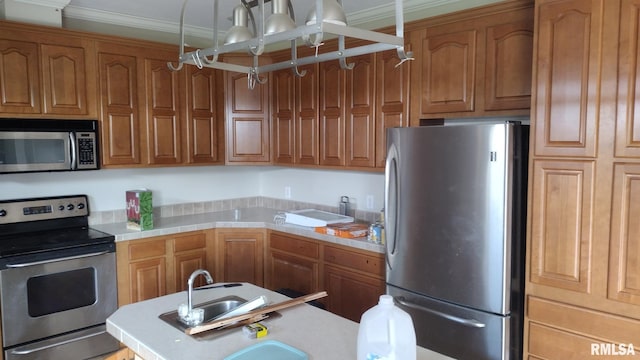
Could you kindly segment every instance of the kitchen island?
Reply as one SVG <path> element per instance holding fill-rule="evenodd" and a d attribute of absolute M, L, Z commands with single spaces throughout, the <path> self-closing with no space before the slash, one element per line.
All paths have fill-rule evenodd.
<path fill-rule="evenodd" d="M 145 360 L 192 360 L 205 359 L 209 360 L 222 359 L 238 351 L 262 341 L 276 340 L 303 351 L 312 359 L 329 359 L 344 360 L 356 358 L 358 324 L 349 320 L 307 304 L 298 305 L 278 312 L 281 316 L 261 321 L 268 329 L 268 335 L 259 339 L 249 339 L 240 328 L 228 330 L 212 339 L 201 339 L 187 335 L 160 319 L 159 315 L 176 309 L 182 303 L 187 303 L 187 292 L 181 292 L 123 306 L 107 319 L 107 331 Z M 193 307 L 200 303 L 232 295 L 248 299 L 261 295 L 267 296 L 269 302 L 274 303 L 289 300 L 287 296 L 244 282 L 242 286 L 226 288 L 214 288 L 193 291 Z M 421 360 L 443 360 L 449 358 L 418 346 L 417 358 Z"/>

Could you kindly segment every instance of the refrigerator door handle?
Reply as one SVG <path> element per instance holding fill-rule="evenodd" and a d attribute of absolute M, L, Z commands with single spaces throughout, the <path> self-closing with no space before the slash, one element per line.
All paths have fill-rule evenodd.
<path fill-rule="evenodd" d="M 399 186 L 398 177 L 398 152 L 395 144 L 390 145 L 385 165 L 385 215 L 386 219 L 385 224 L 386 250 L 386 261 L 390 269 L 393 268 L 392 262 L 396 254 L 397 246 L 397 233 L 398 203 Z"/>
<path fill-rule="evenodd" d="M 400 304 L 404 306 L 416 309 L 422 311 L 428 312 L 435 315 L 466 326 L 474 328 L 483 328 L 487 325 L 475 319 L 467 319 L 459 317 L 428 308 L 408 301 L 404 297 L 400 296 L 394 299 Z"/>

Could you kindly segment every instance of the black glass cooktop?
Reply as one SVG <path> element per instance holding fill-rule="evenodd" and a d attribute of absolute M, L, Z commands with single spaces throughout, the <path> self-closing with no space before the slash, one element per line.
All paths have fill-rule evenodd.
<path fill-rule="evenodd" d="M 47 230 L 16 234 L 6 235 L 0 235 L 0 258 L 18 255 L 34 254 L 101 244 L 115 243 L 115 236 L 87 227 L 79 227 L 77 228 L 71 228 Z"/>

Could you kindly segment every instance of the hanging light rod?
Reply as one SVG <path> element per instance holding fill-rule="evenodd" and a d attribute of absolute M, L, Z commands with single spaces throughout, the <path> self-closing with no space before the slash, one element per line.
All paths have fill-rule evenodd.
<path fill-rule="evenodd" d="M 261 78 L 260 74 L 282 69 L 291 68 L 297 76 L 304 76 L 304 72 L 298 71 L 298 66 L 339 59 L 342 69 L 351 69 L 354 64 L 348 64 L 346 58 L 388 50 L 396 49 L 401 63 L 412 59 L 412 54 L 404 50 L 403 0 L 395 0 L 396 35 L 392 35 L 348 26 L 346 17 L 343 12 L 341 0 L 315 0 L 315 4 L 306 18 L 305 25 L 295 27 L 295 15 L 290 0 L 244 0 L 233 10 L 233 25 L 223 40 L 218 38 L 218 0 L 214 0 L 214 13 L 213 46 L 209 48 L 199 49 L 185 53 L 184 28 L 185 9 L 189 0 L 184 0 L 181 13 L 180 28 L 180 49 L 177 67 L 168 62 L 169 68 L 175 71 L 180 70 L 184 64 L 194 65 L 199 68 L 208 67 L 247 74 L 250 88 L 254 87 L 256 83 L 264 83 L 266 79 Z M 258 65 L 258 57 L 263 54 L 267 45 L 290 41 L 292 59 L 272 64 Z M 219 55 L 234 52 L 244 52 L 253 55 L 253 64 L 250 66 L 219 61 Z M 338 49 L 333 51 L 318 53 L 326 35 L 338 37 Z M 316 48 L 315 55 L 297 58 L 297 39 L 302 40 L 307 46 Z M 345 38 L 352 38 L 367 41 L 368 44 L 349 48 L 345 46 Z M 272 14 L 266 15 L 264 9 L 265 2 L 271 2 Z M 253 11 L 257 7 L 258 16 L 254 16 Z"/>

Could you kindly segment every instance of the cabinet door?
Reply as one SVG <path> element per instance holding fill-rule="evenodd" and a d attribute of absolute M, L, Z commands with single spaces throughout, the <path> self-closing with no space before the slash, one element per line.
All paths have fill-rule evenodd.
<path fill-rule="evenodd" d="M 531 74 L 533 54 L 533 22 L 528 19 L 506 23 L 499 23 L 495 25 L 491 25 L 486 28 L 484 94 L 485 110 L 529 109 L 531 101 Z"/>
<path fill-rule="evenodd" d="M 319 138 L 320 142 L 320 165 L 326 165 L 341 166 L 345 164 L 345 112 L 344 105 L 345 83 L 345 75 L 337 61 L 329 61 L 320 64 L 320 84 L 319 88 L 320 92 L 320 134 Z"/>
<path fill-rule="evenodd" d="M 144 61 L 145 87 L 147 117 L 146 121 L 148 145 L 147 143 L 148 159 L 149 164 L 177 164 L 182 161 L 181 152 L 181 142 L 183 131 L 182 127 L 183 121 L 179 100 L 180 91 L 178 77 L 180 73 L 170 70 L 167 66 L 167 59 L 147 58 Z"/>
<path fill-rule="evenodd" d="M 601 71 L 601 56 L 600 52 L 603 27 L 603 2 L 587 0 L 570 0 L 557 2 L 542 3 L 537 8 L 536 20 L 538 28 L 537 39 L 534 99 L 534 105 L 532 113 L 532 134 L 535 138 L 534 155 L 571 156 L 591 157 L 595 156 L 598 138 L 597 134 L 599 99 L 598 82 Z"/>
<path fill-rule="evenodd" d="M 249 89 L 246 74 L 233 72 L 225 72 L 226 120 L 226 160 L 230 163 L 254 162 L 263 163 L 270 162 L 269 81 L 265 84 L 256 84 L 254 89 Z M 235 63 L 250 63 L 250 58 L 246 57 L 239 59 L 235 57 L 227 57 Z"/>
<path fill-rule="evenodd" d="M 269 240 L 269 246 L 266 264 L 266 287 L 273 290 L 284 289 L 288 289 L 296 291 L 303 294 L 307 294 L 317 292 L 319 288 L 319 260 L 320 248 L 319 244 L 314 241 L 309 241 L 286 235 L 275 233 L 271 233 Z"/>
<path fill-rule="evenodd" d="M 319 134 L 318 126 L 319 122 L 318 111 L 319 94 L 318 90 L 319 82 L 318 76 L 319 68 L 319 64 L 309 64 L 298 68 L 305 73 L 304 77 L 295 77 L 296 110 L 295 125 L 295 162 L 299 164 L 317 165 L 319 162 L 318 152 L 319 148 L 319 142 L 318 138 Z"/>
<path fill-rule="evenodd" d="M 610 298 L 635 305 L 640 307 L 640 223 L 638 219 L 640 214 L 640 169 L 640 164 L 614 164 L 614 187 L 611 224 L 612 224 L 610 251 L 609 276 L 609 283 L 608 294 Z"/>
<path fill-rule="evenodd" d="M 361 275 L 349 270 L 344 270 L 336 267 L 325 265 L 324 275 L 325 289 L 329 295 L 326 300 L 327 304 L 327 310 L 333 313 L 344 317 L 354 321 L 359 322 L 363 313 L 370 308 L 377 304 L 380 296 L 385 293 L 385 285 L 384 280 L 378 278 Z"/>
<path fill-rule="evenodd" d="M 41 104 L 40 85 L 38 44 L 33 42 L 28 42 L 0 39 L 0 113 L 37 114 L 41 112 Z"/>
<path fill-rule="evenodd" d="M 319 264 L 317 260 L 313 260 L 287 253 L 271 250 L 268 255 L 267 282 L 266 287 L 273 290 L 288 289 L 304 294 L 310 294 L 318 291 L 319 285 Z"/>
<path fill-rule="evenodd" d="M 86 71 L 85 50 L 82 46 L 67 46 L 46 44 L 42 44 L 40 48 L 41 56 L 41 64 L 43 80 L 44 113 L 48 114 L 65 115 L 89 115 Z"/>
<path fill-rule="evenodd" d="M 640 37 L 639 33 L 640 15 L 640 0 L 622 0 L 619 47 L 618 84 L 618 107 L 615 142 L 615 156 L 640 158 Z"/>
<path fill-rule="evenodd" d="M 179 236 L 171 240 L 173 248 L 173 265 L 175 289 L 169 292 L 176 292 L 188 290 L 188 279 L 195 270 L 202 269 L 207 269 L 207 258 L 206 237 L 204 233 L 200 232 L 199 233 Z M 206 284 L 204 276 L 198 276 L 194 283 L 194 287 L 201 286 Z"/>
<path fill-rule="evenodd" d="M 376 54 L 376 101 L 375 124 L 375 167 L 384 168 L 386 157 L 386 129 L 392 127 L 400 127 L 409 125 L 408 116 L 409 112 L 408 108 L 409 104 L 409 67 L 407 63 L 400 66 L 396 66 L 400 61 L 395 50 L 391 50 Z"/>
<path fill-rule="evenodd" d="M 130 291 L 131 295 L 130 302 L 137 302 L 165 295 L 167 294 L 166 285 L 166 266 L 165 257 L 155 258 L 146 260 L 133 262 L 129 265 L 130 277 Z"/>
<path fill-rule="evenodd" d="M 376 82 L 375 71 L 375 54 L 370 54 L 348 59 L 354 66 L 352 70 L 345 72 L 346 78 L 345 103 L 346 113 L 345 141 L 346 157 L 346 166 L 375 167 L 375 121 L 374 117 L 375 107 L 375 86 Z"/>
<path fill-rule="evenodd" d="M 137 64 L 137 59 L 135 55 L 126 55 L 110 52 L 105 45 L 105 49 L 98 52 L 98 67 L 100 87 L 102 152 L 102 160 L 104 165 L 140 165 L 141 129 L 138 101 Z"/>
<path fill-rule="evenodd" d="M 222 277 L 222 281 L 248 282 L 262 287 L 264 283 L 264 231 L 245 231 L 247 230 L 236 231 L 226 230 L 217 232 L 218 265 L 219 273 Z"/>
<path fill-rule="evenodd" d="M 436 27 L 427 28 L 425 37 L 422 46 L 422 85 L 421 108 L 423 113 L 438 113 L 474 111 L 475 87 L 476 41 L 477 31 L 473 29 L 450 32 L 448 24 L 442 28 Z"/>
<path fill-rule="evenodd" d="M 531 212 L 537 215 L 531 217 L 530 282 L 585 293 L 591 288 L 591 250 L 593 246 L 593 220 L 592 216 L 594 187 L 595 163 L 591 161 L 580 162 L 569 161 L 533 160 Z"/>
<path fill-rule="evenodd" d="M 117 243 L 117 249 L 116 254 L 117 258 L 118 286 L 118 300 L 120 306 L 127 304 L 160 296 L 167 294 L 167 280 L 166 273 L 167 269 L 166 258 L 167 251 L 165 239 L 158 239 L 140 240 L 121 243 Z"/>
<path fill-rule="evenodd" d="M 296 117 L 294 104 L 295 100 L 294 89 L 294 73 L 289 69 L 285 69 L 273 73 L 272 80 L 272 104 L 273 114 L 272 118 L 273 124 L 273 130 L 274 162 L 281 164 L 294 164 L 296 156 L 295 152 L 296 132 L 295 119 Z"/>
<path fill-rule="evenodd" d="M 185 72 L 186 76 L 187 132 L 186 140 L 187 142 L 187 162 L 195 164 L 207 164 L 216 163 L 222 161 L 219 147 L 220 131 L 222 123 L 218 116 L 216 88 L 216 71 L 210 68 L 206 68 L 199 69 L 194 66 L 187 66 Z"/>

